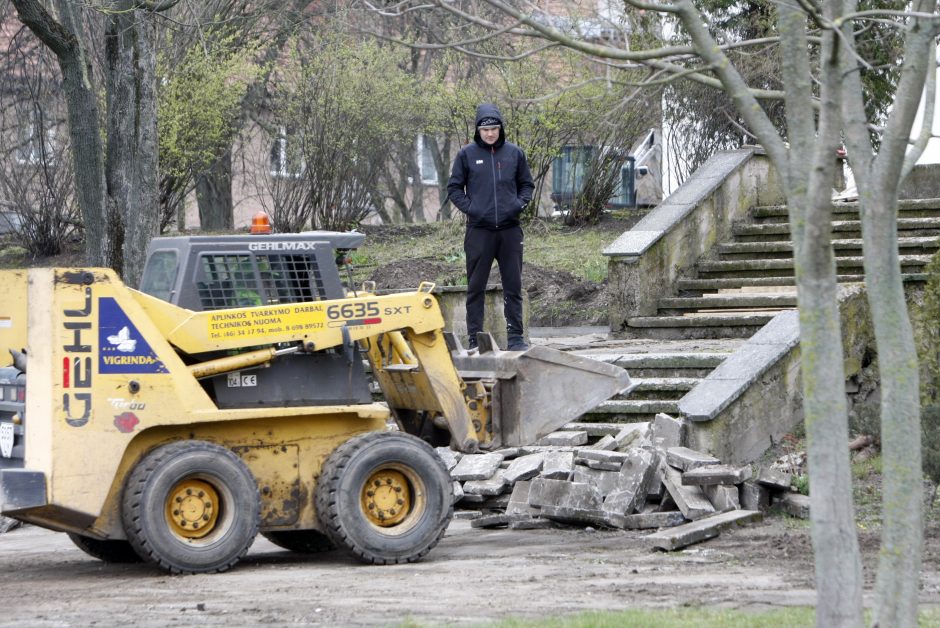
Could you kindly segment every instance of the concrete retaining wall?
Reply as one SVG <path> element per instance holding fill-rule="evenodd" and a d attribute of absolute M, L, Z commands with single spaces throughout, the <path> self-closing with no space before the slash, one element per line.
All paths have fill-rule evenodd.
<path fill-rule="evenodd" d="M 678 189 L 638 223 L 603 251 L 609 259 L 608 271 L 610 298 L 609 321 L 611 334 L 615 336 L 626 327 L 626 321 L 632 316 L 648 316 L 656 313 L 658 298 L 675 293 L 675 282 L 690 272 L 698 261 L 717 243 L 730 237 L 733 223 L 746 217 L 748 211 L 752 206 L 782 203 L 784 199 L 778 177 L 768 158 L 757 147 L 721 152 L 713 156 Z"/>

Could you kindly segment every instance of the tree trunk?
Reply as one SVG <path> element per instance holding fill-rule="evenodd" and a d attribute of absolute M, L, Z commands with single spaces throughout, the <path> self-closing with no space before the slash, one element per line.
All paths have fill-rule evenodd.
<path fill-rule="evenodd" d="M 108 113 L 107 117 L 108 139 L 106 163 L 106 178 L 113 221 L 111 226 L 116 237 L 124 232 L 118 258 L 116 245 L 112 268 L 119 269 L 127 285 L 136 286 L 139 281 L 150 239 L 157 234 L 160 215 L 158 181 L 158 144 L 156 120 L 155 24 L 152 12 L 133 9 L 134 3 L 118 3 L 116 12 L 109 16 L 106 40 Z"/>
<path fill-rule="evenodd" d="M 200 220 L 200 230 L 205 231 L 217 231 L 232 230 L 234 226 L 232 191 L 232 155 L 231 148 L 227 148 L 211 166 L 204 172 L 197 175 L 196 180 L 196 195 Z"/>
<path fill-rule="evenodd" d="M 107 266 L 111 245 L 106 227 L 105 179 L 101 133 L 98 126 L 99 114 L 90 61 L 87 57 L 81 41 L 80 21 L 73 13 L 79 5 L 63 0 L 57 0 L 56 5 L 61 22 L 56 22 L 37 0 L 12 0 L 22 22 L 56 55 L 63 77 L 77 201 L 83 217 L 85 245 L 85 263 L 94 266 Z"/>

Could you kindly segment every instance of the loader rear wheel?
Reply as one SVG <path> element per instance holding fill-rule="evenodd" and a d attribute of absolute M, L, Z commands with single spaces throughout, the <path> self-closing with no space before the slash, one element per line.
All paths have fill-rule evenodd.
<path fill-rule="evenodd" d="M 141 557 L 171 573 L 201 573 L 225 571 L 238 562 L 248 550 L 257 534 L 260 520 L 260 497 L 254 477 L 243 461 L 226 448 L 204 441 L 181 441 L 159 447 L 142 458 L 126 481 L 122 502 L 122 515 L 126 534 L 131 545 Z"/>
<path fill-rule="evenodd" d="M 418 561 L 440 541 L 453 515 L 453 492 L 451 480 L 442 461 L 428 444 L 411 435 L 391 432 L 376 432 L 355 436 L 338 447 L 325 462 L 315 490 L 315 503 L 319 520 L 328 537 L 339 547 L 347 549 L 363 561 L 376 564 L 394 564 Z"/>
<path fill-rule="evenodd" d="M 137 563 L 143 561 L 127 540 L 102 540 L 74 533 L 68 533 L 68 536 L 77 547 L 90 556 L 108 563 L 122 564 L 127 563 Z"/>
<path fill-rule="evenodd" d="M 295 552 L 310 554 L 322 553 L 336 549 L 336 545 L 324 534 L 315 530 L 284 530 L 261 532 L 262 536 L 274 544 L 285 549 Z"/>

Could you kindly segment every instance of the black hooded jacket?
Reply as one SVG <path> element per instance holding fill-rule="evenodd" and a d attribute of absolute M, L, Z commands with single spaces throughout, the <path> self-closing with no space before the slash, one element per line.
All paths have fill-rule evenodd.
<path fill-rule="evenodd" d="M 455 159 L 448 185 L 448 198 L 457 208 L 468 216 L 469 225 L 494 230 L 504 229 L 518 225 L 520 212 L 532 198 L 534 184 L 524 152 L 514 144 L 506 142 L 503 119 L 497 107 L 492 104 L 482 104 L 477 108 L 475 127 L 485 118 L 496 118 L 500 124 L 499 139 L 492 145 L 485 144 L 477 129 L 473 142 L 461 148 Z"/>

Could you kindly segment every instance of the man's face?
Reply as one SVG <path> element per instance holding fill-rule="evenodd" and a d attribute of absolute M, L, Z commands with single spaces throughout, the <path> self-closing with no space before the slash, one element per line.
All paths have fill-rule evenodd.
<path fill-rule="evenodd" d="M 500 126 L 496 126 L 478 127 L 479 132 L 481 137 L 486 144 L 491 145 L 495 144 L 499 137 Z"/>

